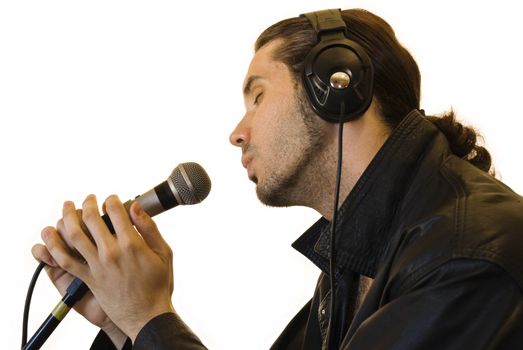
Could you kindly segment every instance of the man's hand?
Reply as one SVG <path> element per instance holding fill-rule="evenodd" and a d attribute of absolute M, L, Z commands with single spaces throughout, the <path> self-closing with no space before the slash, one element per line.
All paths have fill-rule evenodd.
<path fill-rule="evenodd" d="M 101 328 L 108 336 L 118 349 L 122 348 L 125 342 L 127 337 L 111 320 L 102 309 L 94 297 L 92 292 L 88 291 L 81 300 L 74 305 L 75 310 L 93 324 Z M 45 246 L 40 243 L 32 247 L 32 253 L 35 259 L 46 264 L 45 269 L 50 279 L 62 296 L 65 295 L 67 288 L 75 277 L 58 266 L 58 265 L 51 256 Z"/>
<path fill-rule="evenodd" d="M 100 215 L 95 196 L 91 195 L 86 198 L 82 207 L 82 218 L 78 217 L 76 208 L 72 202 L 64 203 L 63 216 L 56 228 L 48 227 L 42 231 L 42 236 L 51 259 L 47 259 L 56 266 L 81 279 L 87 284 L 93 294 L 101 309 L 94 308 L 92 313 L 85 308 L 82 314 L 92 322 L 99 325 L 104 323 L 103 310 L 111 321 L 134 341 L 141 328 L 150 320 L 156 316 L 166 312 L 174 312 L 171 300 L 173 287 L 172 251 L 162 237 L 153 221 L 136 202 L 130 207 L 130 218 L 117 196 L 110 196 L 105 203 L 105 207 L 117 234 L 112 235 Z M 61 274 L 57 267 L 49 267 L 48 272 L 56 285 L 62 276 L 66 287 L 65 279 L 70 280 L 71 275 Z"/>

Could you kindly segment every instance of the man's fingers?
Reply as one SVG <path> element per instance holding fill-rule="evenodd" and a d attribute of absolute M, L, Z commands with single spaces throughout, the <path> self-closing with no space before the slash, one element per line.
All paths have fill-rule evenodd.
<path fill-rule="evenodd" d="M 71 247 L 77 251 L 87 262 L 91 261 L 98 256 L 96 247 L 91 240 L 88 235 L 84 230 L 84 226 L 78 216 L 77 210 L 72 202 L 68 201 L 64 203 L 63 210 L 63 220 L 64 230 L 59 232 Z"/>
<path fill-rule="evenodd" d="M 82 222 L 84 225 L 85 229 L 90 235 L 95 242 L 98 249 L 102 254 L 106 252 L 109 246 L 114 243 L 115 238 L 113 237 L 104 221 L 100 215 L 95 195 L 87 196 L 82 205 Z"/>
<path fill-rule="evenodd" d="M 121 242 L 124 246 L 129 247 L 133 245 L 140 244 L 141 240 L 138 234 L 134 228 L 128 213 L 124 206 L 116 195 L 111 195 L 106 199 L 105 204 L 107 212 L 110 218 L 114 228 L 116 232 L 117 240 Z"/>
<path fill-rule="evenodd" d="M 138 202 L 134 202 L 130 209 L 131 219 L 138 231 L 141 235 L 143 239 L 152 250 L 160 253 L 165 256 L 171 256 L 172 252 L 169 246 L 163 238 L 158 229 L 155 223 L 150 216 L 146 213 Z"/>
<path fill-rule="evenodd" d="M 46 245 L 48 252 L 59 267 L 73 275 L 78 277 L 85 282 L 90 277 L 89 268 L 87 265 L 73 256 L 56 230 L 51 227 L 47 227 L 42 232 L 42 238 Z"/>
<path fill-rule="evenodd" d="M 50 254 L 45 246 L 41 244 L 37 244 L 32 247 L 31 252 L 33 256 L 37 261 L 42 262 L 49 266 L 54 267 L 58 267 L 58 265 L 54 260 Z M 44 230 L 51 229 L 49 228 L 45 228 Z"/>

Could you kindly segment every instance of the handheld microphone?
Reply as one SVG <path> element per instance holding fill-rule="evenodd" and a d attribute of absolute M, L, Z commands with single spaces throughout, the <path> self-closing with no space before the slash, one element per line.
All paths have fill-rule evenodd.
<path fill-rule="evenodd" d="M 211 181 L 205 170 L 197 163 L 190 162 L 180 164 L 174 169 L 168 179 L 141 195 L 124 203 L 124 205 L 128 211 L 131 205 L 135 201 L 139 202 L 146 213 L 152 217 L 178 205 L 190 205 L 199 203 L 205 199 L 209 193 L 211 188 Z M 39 349 L 77 301 L 81 299 L 88 289 L 85 283 L 76 277 L 68 287 L 66 293 L 62 299 L 28 342 L 23 346 L 23 350 L 35 349 Z M 114 228 L 107 214 L 101 216 L 111 232 L 115 233 Z M 44 262 L 39 264 L 43 266 Z"/>
<path fill-rule="evenodd" d="M 172 172 L 168 179 L 141 195 L 124 203 L 124 206 L 128 211 L 133 202 L 137 201 L 148 215 L 152 217 L 172 208 L 179 205 L 190 205 L 199 203 L 205 199 L 209 193 L 211 188 L 211 181 L 205 170 L 197 163 L 190 162 L 179 164 Z M 114 234 L 114 229 L 107 214 L 104 214 L 102 218 L 112 233 Z"/>

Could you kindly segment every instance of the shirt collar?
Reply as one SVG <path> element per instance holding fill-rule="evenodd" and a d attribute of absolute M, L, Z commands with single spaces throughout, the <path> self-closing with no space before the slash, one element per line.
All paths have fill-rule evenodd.
<path fill-rule="evenodd" d="M 395 212 L 414 171 L 415 167 L 430 141 L 437 133 L 435 126 L 424 118 L 418 110 L 412 110 L 393 131 L 390 136 L 371 162 L 339 209 L 335 235 L 335 259 L 336 263 L 335 278 L 346 268 L 363 275 L 373 278 L 376 274 L 380 263 L 386 252 L 388 244 L 393 233 L 390 229 Z M 325 273 L 329 274 L 330 240 L 330 222 L 322 217 L 306 231 L 292 246 L 312 261 Z"/>

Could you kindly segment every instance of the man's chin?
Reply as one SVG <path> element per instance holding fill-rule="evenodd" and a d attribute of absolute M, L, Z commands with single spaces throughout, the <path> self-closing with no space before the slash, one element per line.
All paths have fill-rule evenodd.
<path fill-rule="evenodd" d="M 258 184 L 256 188 L 256 193 L 258 198 L 260 202 L 267 206 L 274 207 L 287 207 L 295 205 L 289 202 L 289 197 L 285 196 L 279 191 L 271 191 L 263 190 Z"/>

